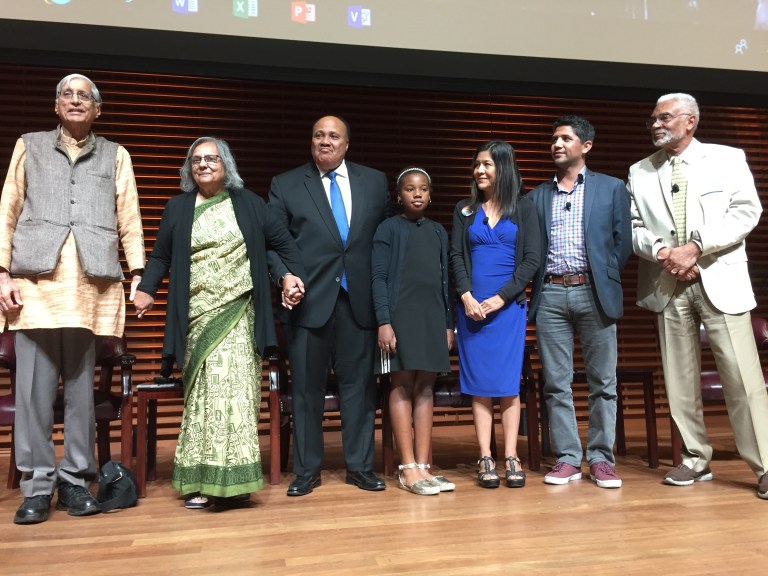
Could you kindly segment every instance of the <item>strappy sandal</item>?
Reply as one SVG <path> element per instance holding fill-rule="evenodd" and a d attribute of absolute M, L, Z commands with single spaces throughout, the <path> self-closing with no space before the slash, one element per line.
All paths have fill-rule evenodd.
<path fill-rule="evenodd" d="M 505 471 L 505 482 L 507 487 L 512 488 L 521 488 L 525 486 L 526 480 L 526 475 L 522 468 L 522 463 L 518 457 L 511 456 L 506 458 L 506 460 L 511 468 Z M 516 470 L 516 463 L 520 468 L 520 470 Z"/>
<path fill-rule="evenodd" d="M 456 485 L 448 480 L 448 479 L 441 475 L 437 476 L 434 476 L 430 479 L 428 481 L 438 486 L 441 492 L 446 492 L 455 490 Z M 429 470 L 430 468 L 430 464 L 417 464 L 416 467 L 420 469 Z"/>
<path fill-rule="evenodd" d="M 496 464 L 492 457 L 484 456 L 477 461 L 478 469 L 478 473 L 477 471 L 479 486 L 486 488 L 497 488 L 500 484 L 500 479 L 496 470 Z"/>
<path fill-rule="evenodd" d="M 198 492 L 187 495 L 185 499 L 184 504 L 185 508 L 190 509 L 205 509 L 210 505 L 210 501 L 207 497 L 202 495 Z"/>
<path fill-rule="evenodd" d="M 437 495 L 440 491 L 440 487 L 429 480 L 425 479 L 419 479 L 408 486 L 403 480 L 402 471 L 408 469 L 414 469 L 419 467 L 416 463 L 408 463 L 410 464 L 399 465 L 396 473 L 396 477 L 399 483 L 400 488 L 417 495 Z"/>

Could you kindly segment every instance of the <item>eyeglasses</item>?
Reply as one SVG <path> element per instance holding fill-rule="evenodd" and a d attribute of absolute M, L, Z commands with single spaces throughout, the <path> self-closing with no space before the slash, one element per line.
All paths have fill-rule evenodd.
<path fill-rule="evenodd" d="M 221 157 L 218 155 L 206 155 L 202 156 L 192 156 L 188 158 L 192 166 L 198 166 L 203 160 L 207 164 L 212 165 L 216 165 Z"/>
<path fill-rule="evenodd" d="M 84 102 L 91 102 L 94 98 L 92 94 L 84 91 L 77 91 L 67 90 L 58 94 L 59 98 L 66 101 L 70 101 L 77 97 L 79 101 Z"/>
<path fill-rule="evenodd" d="M 657 116 L 652 116 L 647 119 L 646 123 L 646 127 L 650 130 L 657 121 L 661 124 L 665 126 L 674 119 L 680 116 L 690 116 L 694 114 L 688 113 L 683 113 L 674 115 L 669 113 L 663 113 Z"/>

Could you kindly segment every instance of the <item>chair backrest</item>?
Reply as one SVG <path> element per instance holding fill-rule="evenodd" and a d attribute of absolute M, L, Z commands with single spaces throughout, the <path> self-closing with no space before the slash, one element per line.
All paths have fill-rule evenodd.
<path fill-rule="evenodd" d="M 765 318 L 756 316 L 752 316 L 752 325 L 757 347 L 759 350 L 768 349 L 768 320 Z"/>
<path fill-rule="evenodd" d="M 123 355 L 127 353 L 127 345 L 124 337 L 105 336 L 97 338 L 96 360 L 95 365 L 100 368 L 98 389 L 102 392 L 109 392 L 112 387 L 112 382 L 115 366 L 120 365 Z"/>
<path fill-rule="evenodd" d="M 14 332 L 7 330 L 0 334 L 0 365 L 8 369 L 13 374 L 15 373 L 16 367 Z"/>
<path fill-rule="evenodd" d="M 754 337 L 758 350 L 768 349 L 768 319 L 758 316 L 752 316 L 751 319 Z M 700 342 L 702 351 L 711 349 L 710 341 L 702 323 L 700 326 Z"/>
<path fill-rule="evenodd" d="M 0 426 L 13 426 L 15 415 L 15 383 L 16 361 L 15 354 L 14 333 L 7 330 L 0 334 L 0 367 L 6 368 L 9 372 L 10 384 L 10 394 L 0 396 Z"/>

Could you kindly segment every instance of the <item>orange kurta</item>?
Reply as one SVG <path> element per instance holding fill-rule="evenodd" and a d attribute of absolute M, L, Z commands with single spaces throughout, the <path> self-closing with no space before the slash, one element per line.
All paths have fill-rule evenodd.
<path fill-rule="evenodd" d="M 84 274 L 77 252 L 74 236 L 70 233 L 63 246 L 57 266 L 51 273 L 29 278 L 14 278 L 21 293 L 23 307 L 19 312 L 5 315 L 0 311 L 0 332 L 6 328 L 13 330 L 26 329 L 76 327 L 85 328 L 97 335 L 119 336 L 123 334 L 125 319 L 125 297 L 122 283 L 89 277 Z M 125 148 L 119 145 L 116 160 L 116 204 L 119 235 L 129 270 L 143 269 L 145 261 L 143 237 L 137 190 L 130 156 Z M 26 149 L 21 137 L 16 144 L 0 200 L 0 267 L 10 270 L 12 238 L 25 200 L 26 182 L 24 163 Z M 73 160 L 78 156 L 86 139 L 79 142 L 60 133 L 61 140 Z"/>

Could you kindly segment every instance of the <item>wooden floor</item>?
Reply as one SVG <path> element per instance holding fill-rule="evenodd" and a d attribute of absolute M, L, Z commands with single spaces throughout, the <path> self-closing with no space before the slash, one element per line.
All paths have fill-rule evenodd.
<path fill-rule="evenodd" d="M 170 441 L 161 445 L 159 479 L 149 485 L 148 495 L 136 508 L 87 518 L 75 518 L 54 510 L 46 523 L 32 526 L 14 526 L 11 519 L 20 501 L 19 491 L 0 490 L 0 573 L 6 576 L 43 574 L 138 575 L 228 575 L 233 574 L 358 575 L 587 574 L 591 576 L 636 574 L 709 575 L 765 574 L 768 563 L 768 502 L 756 498 L 756 479 L 746 465 L 731 453 L 734 445 L 727 424 L 719 419 L 710 428 L 716 450 L 713 481 L 686 487 L 670 487 L 660 483 L 671 462 L 667 421 L 659 421 L 662 467 L 650 470 L 644 458 L 644 434 L 639 425 L 629 426 L 629 454 L 617 463 L 625 487 L 617 490 L 598 489 L 588 478 L 562 487 L 543 485 L 544 470 L 528 474 L 528 485 L 522 489 L 480 489 L 474 481 L 475 444 L 471 426 L 453 426 L 437 429 L 434 447 L 436 464 L 457 486 L 457 491 L 432 497 L 415 496 L 397 488 L 391 477 L 384 493 L 370 493 L 345 485 L 337 433 L 328 434 L 327 467 L 322 476 L 323 485 L 304 498 L 287 498 L 285 492 L 289 478 L 286 474 L 280 487 L 267 486 L 252 497 L 251 508 L 223 512 L 186 510 L 168 483 L 173 446 Z M 7 457 L 1 454 L 0 479 L 7 473 Z M 526 453 L 523 438 L 519 452 Z"/>

